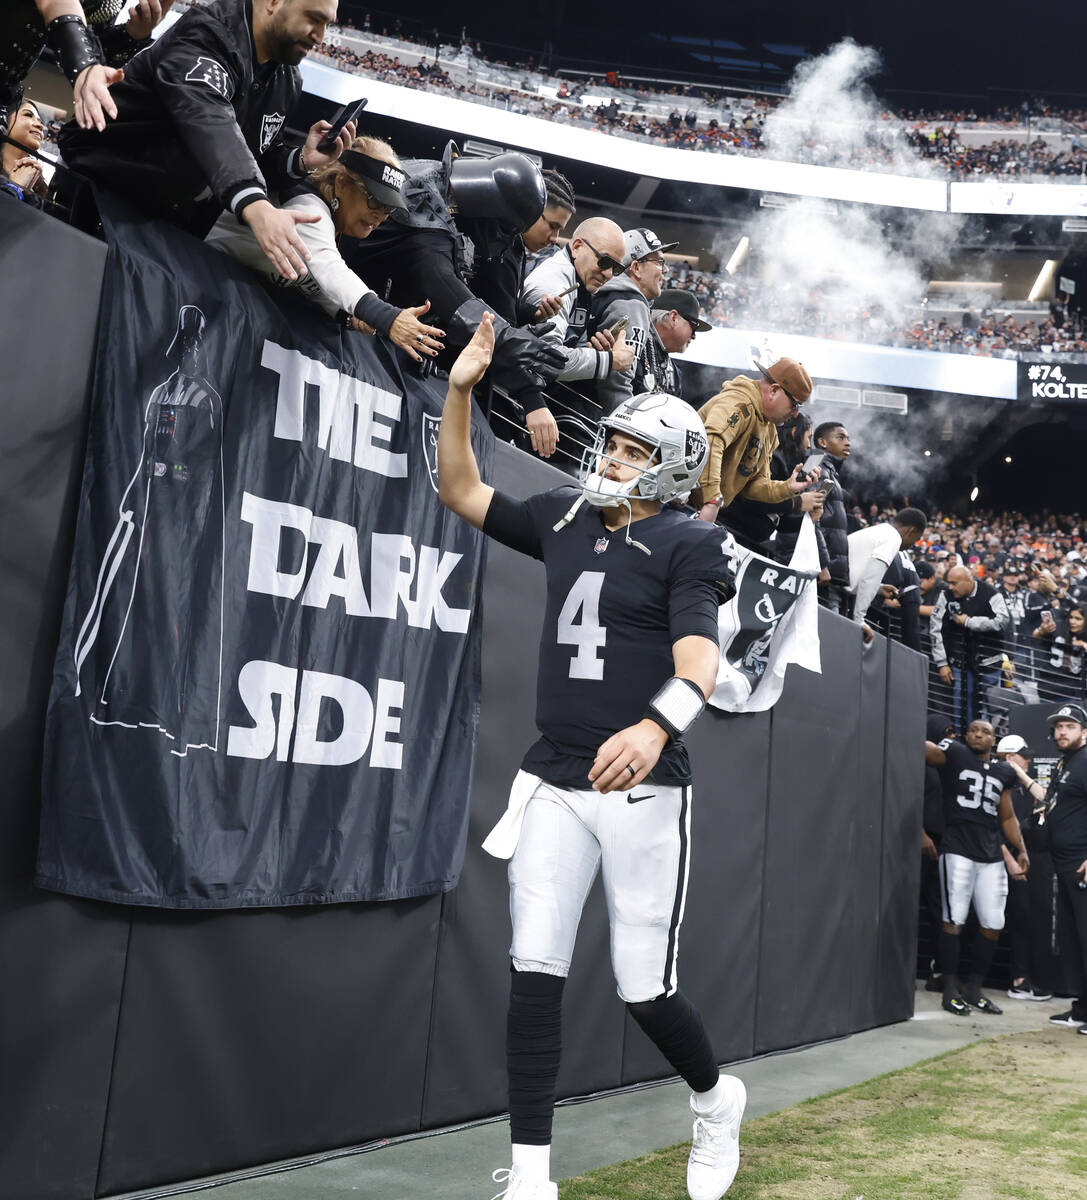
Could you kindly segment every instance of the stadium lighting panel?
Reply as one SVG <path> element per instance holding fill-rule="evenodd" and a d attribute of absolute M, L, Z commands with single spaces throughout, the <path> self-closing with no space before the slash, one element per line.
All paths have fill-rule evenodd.
<path fill-rule="evenodd" d="M 784 210 L 802 206 L 806 212 L 818 212 L 836 216 L 839 212 L 839 206 L 835 201 L 824 199 L 810 195 L 791 195 L 769 192 L 760 194 L 759 201 L 759 206 L 763 208 L 780 209 Z"/>
<path fill-rule="evenodd" d="M 861 403 L 866 407 L 878 409 L 904 416 L 908 414 L 908 393 L 864 389 Z"/>
<path fill-rule="evenodd" d="M 812 400 L 841 404 L 856 408 L 861 406 L 862 398 L 860 389 L 823 384 L 818 384 L 814 387 Z"/>
<path fill-rule="evenodd" d="M 470 138 L 463 143 L 463 152 L 466 157 L 472 157 L 489 158 L 505 152 L 510 148 Z M 518 152 L 522 154 L 536 165 L 542 168 L 543 162 L 541 157 L 529 151 L 518 148 Z"/>

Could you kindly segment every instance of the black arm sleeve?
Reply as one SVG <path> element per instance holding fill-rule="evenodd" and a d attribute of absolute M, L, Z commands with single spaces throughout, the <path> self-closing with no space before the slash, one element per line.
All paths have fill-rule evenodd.
<path fill-rule="evenodd" d="M 718 615 L 719 605 L 724 602 L 723 585 L 709 580 L 691 578 L 673 584 L 669 596 L 669 633 L 673 643 L 686 636 L 701 636 L 718 644 Z"/>
<path fill-rule="evenodd" d="M 518 501 L 507 495 L 496 490 L 493 495 L 483 525 L 484 533 L 512 549 L 542 560 L 542 549 L 529 501 Z"/>
<path fill-rule="evenodd" d="M 124 25 L 114 25 L 96 30 L 102 47 L 105 60 L 108 65 L 115 67 L 122 67 L 134 56 L 152 44 L 152 38 L 133 39 Z"/>

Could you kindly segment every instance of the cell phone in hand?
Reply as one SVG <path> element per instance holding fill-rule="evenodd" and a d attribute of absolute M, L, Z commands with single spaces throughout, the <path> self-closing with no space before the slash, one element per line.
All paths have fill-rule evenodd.
<path fill-rule="evenodd" d="M 344 127 L 351 122 L 356 121 L 368 104 L 368 97 L 343 105 L 333 119 L 331 127 L 325 134 L 317 145 L 317 150 L 324 154 L 331 152 L 335 147 L 338 138 Z"/>
<path fill-rule="evenodd" d="M 802 469 L 805 477 L 809 477 L 814 469 L 824 466 L 825 452 L 820 452 L 811 453 L 804 462 Z"/>
<path fill-rule="evenodd" d="M 617 337 L 629 324 L 629 318 L 624 316 L 615 322 L 610 326 L 608 331 L 613 337 Z"/>
<path fill-rule="evenodd" d="M 563 291 L 557 294 L 556 299 L 561 299 L 577 291 L 579 286 L 579 282 L 575 281 L 575 283 Z"/>

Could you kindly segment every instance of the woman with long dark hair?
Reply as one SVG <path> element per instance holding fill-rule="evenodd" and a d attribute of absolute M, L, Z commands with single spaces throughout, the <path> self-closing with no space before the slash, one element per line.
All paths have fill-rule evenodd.
<path fill-rule="evenodd" d="M 36 103 L 25 99 L 10 110 L 3 128 L 9 140 L 0 146 L 0 190 L 20 199 L 39 206 L 46 190 L 40 162 L 28 150 L 40 150 L 44 137 L 44 125 Z"/>

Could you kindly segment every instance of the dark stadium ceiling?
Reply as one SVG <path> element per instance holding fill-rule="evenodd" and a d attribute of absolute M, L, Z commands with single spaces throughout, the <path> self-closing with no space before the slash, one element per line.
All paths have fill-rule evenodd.
<path fill-rule="evenodd" d="M 726 73 L 758 85 L 748 66 L 752 60 L 766 64 L 765 82 L 783 82 L 799 60 L 798 51 L 818 54 L 846 35 L 880 50 L 885 66 L 876 88 L 903 103 L 919 103 L 926 92 L 931 106 L 941 99 L 966 96 L 993 104 L 1009 103 L 1027 91 L 1053 99 L 1087 92 L 1082 70 L 1082 48 L 1087 40 L 1087 5 L 1061 0 L 1038 11 L 1011 0 L 988 0 L 981 5 L 917 0 L 910 4 L 881 4 L 860 0 L 815 4 L 808 0 L 778 0 L 774 4 L 664 6 L 637 0 L 613 6 L 573 4 L 566 0 L 518 7 L 515 20 L 495 22 L 495 6 L 468 2 L 454 7 L 431 0 L 419 0 L 407 11 L 388 11 L 353 0 L 341 0 L 340 13 L 359 22 L 368 11 L 376 27 L 399 20 L 404 31 L 423 36 L 435 28 L 454 37 L 464 26 L 472 40 L 482 40 L 489 51 L 514 62 L 519 47 L 539 61 L 585 64 L 710 79 Z"/>

